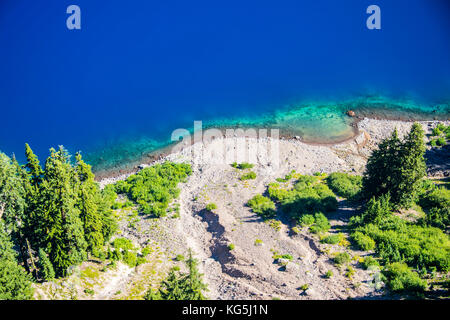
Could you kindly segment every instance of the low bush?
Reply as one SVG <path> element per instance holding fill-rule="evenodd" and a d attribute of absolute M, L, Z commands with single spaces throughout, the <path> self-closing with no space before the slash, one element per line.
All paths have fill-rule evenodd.
<path fill-rule="evenodd" d="M 246 162 L 240 163 L 242 164 L 237 164 L 235 161 L 232 165 L 232 167 L 236 168 L 241 170 L 250 169 L 254 167 L 254 165 Z"/>
<path fill-rule="evenodd" d="M 252 171 L 249 172 L 244 174 L 240 177 L 240 179 L 241 181 L 250 180 L 256 179 L 256 173 Z"/>
<path fill-rule="evenodd" d="M 302 216 L 301 216 L 299 220 L 299 224 L 303 227 L 309 226 L 313 224 L 314 224 L 315 220 L 314 216 L 310 214 L 306 214 Z"/>
<path fill-rule="evenodd" d="M 374 258 L 371 256 L 366 256 L 361 263 L 362 267 L 366 270 L 372 267 L 378 267 L 379 265 L 378 261 Z"/>
<path fill-rule="evenodd" d="M 376 244 L 374 240 L 368 236 L 362 233 L 362 232 L 357 231 L 353 233 L 352 233 L 351 237 L 353 241 L 357 244 L 359 248 L 365 251 L 367 251 L 375 249 Z"/>
<path fill-rule="evenodd" d="M 129 177 L 124 181 L 118 181 L 115 185 L 115 191 L 118 193 L 127 194 L 129 199 L 131 199 L 137 203 L 141 211 L 145 214 L 150 214 L 158 217 L 165 216 L 169 203 L 178 196 L 180 191 L 177 187 L 178 183 L 185 181 L 192 171 L 190 164 L 178 164 L 171 162 L 167 162 L 148 167 Z"/>
<path fill-rule="evenodd" d="M 360 196 L 362 185 L 362 178 L 361 176 L 346 174 L 348 173 L 342 173 L 336 172 L 329 175 L 326 180 L 328 185 L 333 192 L 342 197 L 347 198 L 353 200 L 357 200 Z"/>
<path fill-rule="evenodd" d="M 427 288 L 427 282 L 421 278 L 418 274 L 410 269 L 407 265 L 403 263 L 396 262 L 386 266 L 382 272 L 386 280 L 388 287 L 393 291 L 397 292 L 401 291 L 422 292 Z"/>
<path fill-rule="evenodd" d="M 324 233 L 328 231 L 329 230 L 331 226 L 328 220 L 324 214 L 319 212 L 314 215 L 314 220 L 315 220 L 314 224 L 308 229 L 313 233 L 317 233 L 316 234 L 320 233 Z"/>
<path fill-rule="evenodd" d="M 351 259 L 350 255 L 346 252 L 341 252 L 337 253 L 333 260 L 338 265 L 342 265 L 347 263 L 351 261 Z"/>
<path fill-rule="evenodd" d="M 257 195 L 255 196 L 249 200 L 247 204 L 252 210 L 252 211 L 261 216 L 264 218 L 270 218 L 275 216 L 276 215 L 275 206 L 274 202 L 267 197 L 261 195 Z"/>
<path fill-rule="evenodd" d="M 332 235 L 325 236 L 323 239 L 322 237 L 321 241 L 322 243 L 331 244 L 338 244 L 341 240 L 343 235 L 339 234 L 334 234 Z"/>
<path fill-rule="evenodd" d="M 209 211 L 213 211 L 213 210 L 217 209 L 217 205 L 214 203 L 208 203 L 205 208 L 205 209 Z"/>

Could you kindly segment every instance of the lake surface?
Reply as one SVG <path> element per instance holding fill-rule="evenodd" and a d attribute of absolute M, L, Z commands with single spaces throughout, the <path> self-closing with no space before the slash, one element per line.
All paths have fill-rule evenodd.
<path fill-rule="evenodd" d="M 73 153 L 80 149 L 97 171 L 123 165 L 167 144 L 174 128 L 192 128 L 194 120 L 201 120 L 207 126 L 231 126 L 235 125 L 276 127 L 300 135 L 307 141 L 335 141 L 346 137 L 351 132 L 350 121 L 344 112 L 351 108 L 367 112 L 372 109 L 380 115 L 429 118 L 448 118 L 450 114 L 450 7 L 448 1 L 404 0 L 363 1 L 359 0 L 271 1 L 175 1 L 72 1 L 48 0 L 42 1 L 0 0 L 0 150 L 23 161 L 24 142 L 28 142 L 41 159 L 47 156 L 49 147 L 63 145 Z M 66 26 L 66 7 L 76 3 L 81 9 L 81 30 L 68 30 Z M 369 30 L 366 26 L 366 7 L 376 3 L 381 9 L 381 30 Z"/>

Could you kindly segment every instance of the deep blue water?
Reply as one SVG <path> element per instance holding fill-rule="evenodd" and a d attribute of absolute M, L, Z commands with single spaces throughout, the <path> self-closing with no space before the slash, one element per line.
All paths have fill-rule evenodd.
<path fill-rule="evenodd" d="M 134 156 L 132 149 L 142 152 L 156 147 L 168 140 L 173 129 L 192 126 L 194 120 L 211 121 L 224 118 L 245 119 L 272 113 L 288 105 L 295 106 L 310 101 L 342 101 L 368 94 L 378 94 L 395 99 L 410 99 L 425 110 L 450 99 L 450 8 L 448 0 L 344 0 L 213 1 L 209 0 L 173 1 L 137 0 L 133 1 L 51 0 L 34 1 L 18 0 L 0 0 L 0 150 L 8 154 L 14 153 L 23 161 L 23 146 L 26 141 L 44 159 L 50 147 L 62 144 L 72 152 L 82 149 L 96 166 L 116 154 L 118 161 L 127 160 L 122 155 Z M 82 30 L 67 30 L 66 25 L 66 7 L 75 3 L 81 7 Z M 365 9 L 373 3 L 381 7 L 382 30 L 367 30 Z"/>

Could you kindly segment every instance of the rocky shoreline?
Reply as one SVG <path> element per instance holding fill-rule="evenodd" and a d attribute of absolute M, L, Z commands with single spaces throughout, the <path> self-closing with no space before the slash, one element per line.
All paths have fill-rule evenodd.
<path fill-rule="evenodd" d="M 338 143 L 303 143 L 300 136 L 284 135 L 280 136 L 279 143 L 281 153 L 286 153 L 287 149 L 291 153 L 311 153 L 311 157 L 307 157 L 309 163 L 323 162 L 323 156 L 329 156 L 330 166 L 322 167 L 320 171 L 331 172 L 340 170 L 362 173 L 365 161 L 378 142 L 390 135 L 396 127 L 401 137 L 406 133 L 414 122 L 399 120 L 387 120 L 367 118 L 356 118 L 354 125 L 354 137 Z M 181 143 L 169 146 L 150 155 L 140 164 L 128 169 L 110 171 L 97 175 L 97 179 L 101 186 L 123 180 L 147 166 L 166 161 L 184 162 L 193 163 L 192 155 L 195 149 L 199 154 L 206 148 L 215 148 L 201 142 L 180 147 Z M 449 167 L 446 163 L 449 155 L 448 146 L 437 150 L 432 150 L 428 146 L 427 155 L 430 161 L 429 171 L 434 176 L 449 176 Z M 247 144 L 268 143 L 272 138 L 263 138 L 225 137 L 213 142 L 224 144 L 236 144 L 238 140 L 246 139 Z M 431 121 L 418 121 L 423 127 L 428 136 L 432 130 L 439 122 L 448 125 L 450 121 L 429 120 Z M 343 169 L 338 164 L 343 160 L 347 165 Z M 173 152 L 176 147 L 179 151 Z"/>

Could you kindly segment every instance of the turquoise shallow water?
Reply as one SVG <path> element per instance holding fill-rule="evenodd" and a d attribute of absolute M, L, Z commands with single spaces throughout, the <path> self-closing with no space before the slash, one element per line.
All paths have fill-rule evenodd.
<path fill-rule="evenodd" d="M 334 143 L 346 140 L 354 135 L 354 126 L 351 125 L 357 120 L 348 116 L 347 111 L 352 110 L 360 117 L 365 117 L 412 121 L 417 120 L 450 120 L 450 103 L 421 104 L 410 100 L 396 100 L 383 96 L 373 95 L 338 101 L 305 101 L 280 107 L 270 112 L 256 113 L 248 116 L 215 118 L 203 122 L 203 130 L 211 128 L 267 128 L 279 129 L 281 134 L 291 136 L 300 136 L 303 141 L 309 143 Z M 97 148 L 97 150 L 84 155 L 98 173 L 103 174 L 113 173 L 118 170 L 125 170 L 142 162 L 149 161 L 160 152 L 164 153 L 173 142 L 170 140 L 171 132 L 167 131 L 166 139 L 154 140 L 144 135 L 138 136 L 124 137 L 110 145 Z M 194 131 L 192 122 L 191 127 L 186 127 L 190 132 Z"/>

